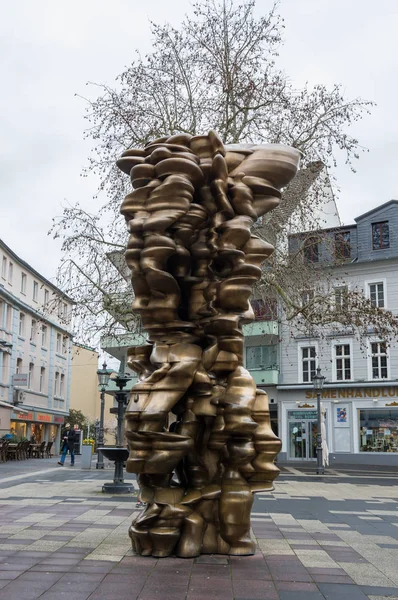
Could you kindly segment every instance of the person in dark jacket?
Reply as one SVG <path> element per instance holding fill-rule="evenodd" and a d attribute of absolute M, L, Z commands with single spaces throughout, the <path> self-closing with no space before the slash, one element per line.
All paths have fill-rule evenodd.
<path fill-rule="evenodd" d="M 68 425 L 62 433 L 62 444 L 61 451 L 62 453 L 60 461 L 58 461 L 58 465 L 64 466 L 64 463 L 69 449 L 71 459 L 71 465 L 69 466 L 74 466 L 75 460 L 74 447 L 76 439 L 76 435 L 74 430 Z"/>

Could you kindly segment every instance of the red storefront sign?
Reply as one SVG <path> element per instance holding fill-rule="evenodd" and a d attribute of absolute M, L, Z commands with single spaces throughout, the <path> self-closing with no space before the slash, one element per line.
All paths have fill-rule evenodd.
<path fill-rule="evenodd" d="M 37 421 L 42 422 L 51 423 L 52 421 L 52 415 L 44 413 L 36 413 L 36 417 Z"/>
<path fill-rule="evenodd" d="M 11 420 L 28 421 L 47 423 L 51 424 L 53 423 L 58 425 L 63 424 L 65 419 L 64 416 L 45 413 L 40 412 L 36 411 L 28 411 L 24 412 L 12 411 L 11 416 Z"/>
<path fill-rule="evenodd" d="M 11 419 L 15 419 L 27 421 L 34 421 L 34 413 L 32 412 L 23 412 L 25 413 L 15 412 L 13 411 L 11 415 Z"/>

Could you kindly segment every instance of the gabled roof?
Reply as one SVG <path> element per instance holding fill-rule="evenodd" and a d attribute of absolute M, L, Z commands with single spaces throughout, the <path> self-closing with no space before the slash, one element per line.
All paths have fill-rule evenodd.
<path fill-rule="evenodd" d="M 373 214 L 375 214 L 380 211 L 391 205 L 398 205 L 398 200 L 393 199 L 389 201 L 381 205 L 380 205 L 373 209 L 353 219 L 357 222 L 363 219 L 364 218 L 368 217 Z"/>

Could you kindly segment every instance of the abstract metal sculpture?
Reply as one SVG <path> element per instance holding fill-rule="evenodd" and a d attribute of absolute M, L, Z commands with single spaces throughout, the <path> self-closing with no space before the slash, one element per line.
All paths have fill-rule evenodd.
<path fill-rule="evenodd" d="M 273 252 L 273 247 L 250 232 L 253 223 L 279 204 L 282 189 L 295 176 L 299 161 L 299 151 L 283 145 L 242 145 L 224 146 L 215 132 L 203 136 L 175 135 L 155 140 L 142 149 L 130 149 L 118 161 L 119 168 L 131 176 L 134 191 L 126 196 L 121 208 L 130 232 L 125 258 L 131 271 L 135 300 L 132 309 L 141 315 L 143 327 L 148 334 L 148 344 L 129 349 L 129 366 L 139 374 L 139 382 L 134 386 L 126 416 L 126 435 L 130 450 L 126 471 L 137 473 L 142 501 L 148 504 L 146 509 L 132 524 L 129 531 L 134 551 L 143 555 L 193 557 L 203 553 L 246 555 L 254 553 L 254 544 L 250 537 L 250 514 L 254 492 L 269 490 L 279 471 L 273 462 L 280 448 L 280 441 L 271 431 L 267 395 L 256 387 L 253 379 L 243 365 L 243 325 L 255 318 L 249 300 L 253 286 L 261 275 L 261 263 Z"/>

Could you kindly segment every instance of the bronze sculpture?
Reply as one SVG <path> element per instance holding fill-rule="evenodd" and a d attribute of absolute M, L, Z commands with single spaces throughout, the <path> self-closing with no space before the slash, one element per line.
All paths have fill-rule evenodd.
<path fill-rule="evenodd" d="M 204 136 L 176 135 L 155 140 L 142 149 L 130 149 L 118 161 L 119 168 L 130 175 L 134 191 L 126 196 L 121 208 L 130 232 L 125 260 L 131 270 L 135 300 L 132 309 L 141 315 L 143 327 L 148 332 L 148 344 L 129 349 L 129 366 L 139 374 L 139 380 L 132 390 L 131 401 L 126 413 L 126 435 L 130 451 L 126 470 L 138 474 L 141 498 L 148 506 L 131 526 L 129 532 L 135 552 L 143 555 L 193 557 L 203 553 L 246 555 L 254 553 L 254 544 L 250 537 L 250 514 L 254 492 L 272 489 L 272 482 L 279 472 L 274 462 L 281 444 L 270 428 L 267 394 L 257 388 L 251 376 L 243 366 L 243 324 L 251 322 L 254 316 L 249 300 L 253 286 L 261 274 L 260 266 L 274 248 L 250 232 L 253 223 L 279 204 L 282 189 L 295 176 L 299 161 L 299 152 L 287 146 L 277 145 L 250 146 L 244 145 L 225 146 L 213 131 Z"/>

